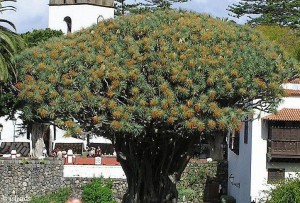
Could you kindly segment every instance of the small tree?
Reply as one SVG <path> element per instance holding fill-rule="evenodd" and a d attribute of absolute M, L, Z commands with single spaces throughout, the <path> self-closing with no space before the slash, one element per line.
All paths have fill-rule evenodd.
<path fill-rule="evenodd" d="M 12 84 L 16 83 L 14 78 L 11 76 L 9 81 L 1 84 L 1 80 L 0 83 L 0 116 L 12 115 L 18 110 L 24 111 L 21 117 L 25 122 L 25 126 L 29 132 L 31 132 L 32 136 L 33 150 L 33 154 L 36 158 L 42 155 L 43 146 L 44 146 L 43 136 L 49 128 L 49 124 L 44 124 L 45 121 L 39 117 L 35 117 L 31 114 L 34 107 L 30 107 L 30 114 L 28 114 L 28 106 L 24 106 L 26 102 L 23 100 L 17 97 L 18 92 L 16 88 Z M 40 43 L 44 42 L 53 37 L 58 37 L 63 35 L 63 31 L 52 30 L 48 28 L 44 30 L 34 30 L 31 32 L 27 32 L 18 37 L 24 40 L 24 43 L 22 40 L 22 45 L 27 47 L 27 48 L 35 46 Z"/>
<path fill-rule="evenodd" d="M 162 10 L 143 14 L 144 15 L 130 15 L 114 20 L 104 21 L 93 27 L 46 43 L 26 51 L 18 57 L 19 65 L 22 69 L 25 78 L 15 86 L 20 89 L 19 97 L 30 103 L 29 110 L 33 107 L 41 118 L 55 121 L 61 128 L 67 129 L 67 136 L 75 136 L 85 131 L 91 131 L 112 140 L 119 160 L 127 177 L 128 190 L 123 199 L 123 203 L 142 203 L 177 202 L 176 182 L 178 181 L 192 154 L 200 135 L 204 136 L 216 131 L 234 130 L 239 127 L 240 120 L 252 113 L 252 109 L 269 110 L 275 108 L 284 92 L 280 86 L 289 75 L 298 73 L 295 66 L 278 47 L 267 41 L 263 41 L 260 34 L 247 27 L 235 25 L 229 22 L 223 22 L 204 15 L 180 11 Z"/>
<path fill-rule="evenodd" d="M 44 142 L 43 137 L 46 133 L 49 128 L 49 123 L 38 116 L 33 116 L 32 118 L 32 114 L 28 114 L 28 106 L 25 105 L 25 109 L 23 103 L 21 100 L 21 105 L 17 105 L 16 108 L 24 110 L 21 116 L 25 121 L 27 129 L 31 134 L 32 143 L 32 147 L 33 151 L 32 154 L 34 157 L 38 157 L 42 156 L 43 146 L 44 148 Z M 63 32 L 60 30 L 53 30 L 49 28 L 45 29 L 35 30 L 21 34 L 21 36 L 24 40 L 27 47 L 32 47 L 36 46 L 41 43 L 45 42 L 51 38 L 63 36 Z M 34 106 L 29 109 L 34 109 Z M 32 113 L 32 111 L 29 112 Z M 35 115 L 37 115 L 36 112 Z"/>

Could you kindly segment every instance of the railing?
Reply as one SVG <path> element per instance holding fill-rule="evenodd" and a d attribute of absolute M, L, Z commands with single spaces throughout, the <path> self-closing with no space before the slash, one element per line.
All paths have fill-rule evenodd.
<path fill-rule="evenodd" d="M 281 155 L 288 155 L 295 156 L 299 155 L 300 157 L 300 141 L 285 141 L 271 140 L 271 145 L 270 147 L 271 151 L 270 151 L 272 155 L 276 155 L 274 154 Z"/>
<path fill-rule="evenodd" d="M 272 127 L 269 132 L 269 145 L 268 152 L 270 156 L 271 154 L 271 158 L 300 158 L 300 128 L 278 128 Z"/>

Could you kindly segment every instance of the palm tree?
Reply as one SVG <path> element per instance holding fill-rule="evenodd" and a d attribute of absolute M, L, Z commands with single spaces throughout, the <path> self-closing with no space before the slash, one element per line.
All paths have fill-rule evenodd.
<path fill-rule="evenodd" d="M 16 77 L 16 72 L 14 62 L 14 56 L 22 49 L 24 45 L 22 40 L 21 37 L 14 32 L 16 30 L 15 25 L 11 22 L 7 20 L 0 18 L 0 72 L 0 83 L 2 80 L 2 82 L 7 80 L 9 76 Z M 6 2 L 16 2 L 16 0 L 0 0 L 0 13 L 1 13 L 5 11 L 11 10 L 15 11 L 17 9 L 13 6 L 4 6 L 3 3 Z M 12 28 L 13 30 L 9 29 L 8 27 Z"/>

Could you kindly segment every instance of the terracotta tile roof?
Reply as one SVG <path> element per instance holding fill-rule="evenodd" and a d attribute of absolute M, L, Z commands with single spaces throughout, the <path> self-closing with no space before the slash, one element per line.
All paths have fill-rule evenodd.
<path fill-rule="evenodd" d="M 280 110 L 277 113 L 273 114 L 263 117 L 264 120 L 284 121 L 300 121 L 300 109 L 294 109 L 284 108 Z"/>
<path fill-rule="evenodd" d="M 286 96 L 286 97 L 295 96 L 300 96 L 300 90 L 287 89 L 285 90 Z"/>
<path fill-rule="evenodd" d="M 297 79 L 294 79 L 290 81 L 289 82 L 289 83 L 296 84 L 300 84 L 300 78 L 295 78 Z"/>

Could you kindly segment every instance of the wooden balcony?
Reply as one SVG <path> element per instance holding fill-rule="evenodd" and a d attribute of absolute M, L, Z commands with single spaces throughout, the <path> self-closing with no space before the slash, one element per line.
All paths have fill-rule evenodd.
<path fill-rule="evenodd" d="M 273 128 L 269 128 L 268 152 L 268 156 L 270 159 L 299 159 L 300 161 L 300 128 L 277 128 L 271 127 Z"/>

